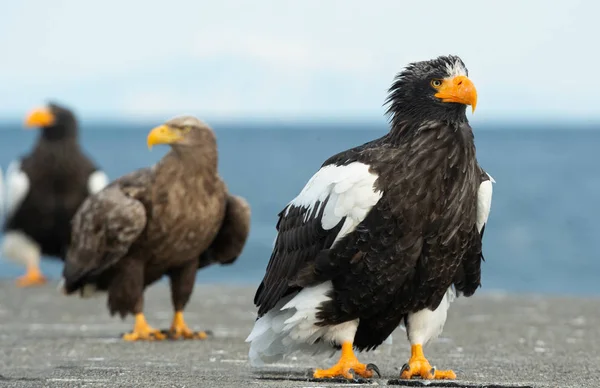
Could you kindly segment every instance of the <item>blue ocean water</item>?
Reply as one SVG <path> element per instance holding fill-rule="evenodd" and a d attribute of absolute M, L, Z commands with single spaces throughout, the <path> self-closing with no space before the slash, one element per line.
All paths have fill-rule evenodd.
<path fill-rule="evenodd" d="M 596 153 L 600 150 L 600 131 L 557 127 L 550 130 L 495 125 L 479 127 L 476 133 L 477 152 L 481 164 L 496 180 L 491 214 L 484 239 L 483 290 L 499 290 L 561 294 L 600 294 L 600 222 L 600 178 Z M 245 251 L 234 266 L 208 268 L 198 273 L 198 281 L 255 284 L 261 281 L 274 242 L 277 214 L 299 191 L 324 160 L 332 154 L 383 135 L 388 130 L 384 124 L 302 124 L 212 123 L 217 133 L 220 156 L 220 171 L 232 192 L 244 196 L 252 205 L 252 229 Z M 167 151 L 167 147 L 154 148 L 150 153 L 146 146 L 146 134 L 153 124 L 109 123 L 89 123 L 82 129 L 81 140 L 88 153 L 114 179 L 134 169 L 153 164 Z M 11 160 L 29 150 L 37 135 L 36 131 L 24 131 L 17 124 L 0 127 L 0 166 L 5 170 Z M 23 269 L 3 259 L 0 263 L 0 277 L 13 277 L 20 274 Z M 62 263 L 53 260 L 43 260 L 42 268 L 52 278 L 59 278 Z"/>

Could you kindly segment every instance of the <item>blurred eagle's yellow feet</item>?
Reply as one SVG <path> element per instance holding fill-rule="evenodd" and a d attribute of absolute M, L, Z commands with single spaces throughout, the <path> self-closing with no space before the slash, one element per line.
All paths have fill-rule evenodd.
<path fill-rule="evenodd" d="M 207 333 L 203 331 L 197 332 L 192 331 L 187 325 L 184 320 L 182 311 L 177 311 L 175 313 L 171 327 L 167 333 L 166 333 L 170 339 L 198 339 L 202 340 L 208 337 Z"/>
<path fill-rule="evenodd" d="M 135 341 L 146 340 L 146 341 L 163 340 L 167 338 L 160 330 L 154 329 L 150 326 L 149 326 L 144 317 L 143 313 L 135 314 L 135 319 L 134 328 L 132 332 L 124 334 L 122 338 L 126 341 Z"/>
<path fill-rule="evenodd" d="M 340 359 L 336 365 L 331 368 L 325 370 L 319 369 L 315 370 L 313 376 L 315 378 L 329 378 L 342 377 L 348 379 L 353 379 L 354 377 L 353 373 L 364 378 L 371 378 L 375 374 L 372 372 L 376 372 L 378 376 L 381 376 L 378 367 L 373 364 L 368 364 L 366 365 L 359 362 L 353 351 L 353 346 L 351 342 L 346 342 L 342 344 L 342 351 Z"/>
<path fill-rule="evenodd" d="M 419 376 L 424 379 L 456 379 L 456 374 L 451 370 L 440 371 L 431 366 L 429 362 L 425 357 L 421 345 L 419 344 L 411 346 L 411 357 L 407 364 L 403 366 L 400 377 L 403 379 L 409 379 L 415 376 Z"/>
<path fill-rule="evenodd" d="M 18 278 L 16 282 L 18 287 L 28 287 L 42 285 L 47 283 L 47 279 L 42 274 L 38 267 L 28 267 L 25 275 Z"/>

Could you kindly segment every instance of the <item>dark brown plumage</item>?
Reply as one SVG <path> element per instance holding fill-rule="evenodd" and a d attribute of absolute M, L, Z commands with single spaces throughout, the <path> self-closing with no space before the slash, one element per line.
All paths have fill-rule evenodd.
<path fill-rule="evenodd" d="M 108 178 L 84 153 L 78 141 L 78 130 L 76 116 L 68 109 L 52 103 L 46 107 L 35 110 L 28 115 L 25 124 L 29 127 L 41 127 L 40 135 L 31 153 L 12 163 L 7 172 L 8 209 L 4 229 L 6 235 L 2 249 L 4 255 L 25 264 L 27 268 L 27 274 L 18 280 L 20 285 L 26 286 L 44 283 L 45 279 L 38 266 L 41 254 L 63 260 L 70 240 L 71 229 L 70 222 L 77 209 L 88 195 L 96 193 L 108 183 Z"/>
<path fill-rule="evenodd" d="M 411 64 L 399 74 L 390 90 L 391 131 L 385 136 L 365 144 L 339 153 L 326 160 L 300 193 L 279 214 L 276 242 L 264 277 L 255 295 L 259 318 L 247 340 L 251 342 L 250 359 L 256 364 L 275 360 L 295 350 L 330 351 L 332 347 L 343 349 L 339 364 L 327 370 L 315 370 L 314 377 L 354 377 L 350 370 L 362 377 L 372 377 L 377 368 L 358 362 L 351 349 L 369 350 L 378 347 L 404 321 L 412 348 L 412 357 L 402 372 L 402 377 L 455 378 L 453 371 L 433 371 L 422 352 L 422 346 L 441 332 L 449 305 L 456 292 L 470 297 L 479 286 L 482 251 L 481 234 L 488 216 L 491 199 L 491 180 L 477 162 L 473 133 L 466 116 L 466 105 L 476 106 L 477 95 L 463 62 L 454 55 Z"/>
<path fill-rule="evenodd" d="M 205 124 L 193 117 L 186 116 L 173 119 L 151 131 L 148 137 L 148 144 L 170 144 L 172 149 L 153 167 L 139 170 L 119 178 L 98 194 L 87 199 L 74 217 L 72 243 L 68 252 L 64 271 L 65 291 L 69 294 L 79 290 L 83 296 L 91 289 L 108 291 L 108 306 L 111 314 L 119 313 L 122 318 L 131 313 L 137 317 L 134 331 L 123 337 L 128 340 L 164 338 L 163 334 L 147 325 L 143 315 L 143 289 L 164 275 L 169 276 L 175 315 L 170 333 L 173 337 L 196 338 L 205 334 L 194 334 L 184 322 L 182 312 L 192 292 L 197 269 L 213 263 L 230 264 L 241 252 L 249 232 L 250 208 L 243 198 L 230 195 L 218 174 L 216 140 L 213 131 Z"/>
<path fill-rule="evenodd" d="M 231 264 L 237 259 L 245 244 L 250 226 L 250 207 L 243 197 L 238 196 L 228 195 L 227 200 L 225 214 L 220 230 L 208 249 L 204 251 L 199 260 L 199 269 L 214 263 L 224 264 L 222 265 Z"/>

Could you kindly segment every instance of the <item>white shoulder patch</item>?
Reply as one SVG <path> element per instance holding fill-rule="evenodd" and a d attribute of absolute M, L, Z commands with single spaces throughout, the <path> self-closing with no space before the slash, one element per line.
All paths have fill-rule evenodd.
<path fill-rule="evenodd" d="M 481 233 L 481 231 L 486 222 L 487 222 L 491 207 L 492 196 L 493 190 L 493 184 L 495 181 L 488 173 L 489 180 L 482 182 L 478 190 L 477 205 L 477 214 L 476 225 L 479 232 Z"/>
<path fill-rule="evenodd" d="M 28 193 L 30 184 L 28 176 L 21 169 L 21 164 L 20 160 L 12 161 L 6 171 L 6 196 L 4 200 L 6 208 L 6 217 L 9 217 L 18 207 Z"/>
<path fill-rule="evenodd" d="M 384 193 L 375 189 L 374 184 L 379 176 L 372 172 L 369 165 L 358 162 L 354 162 L 347 165 L 341 166 L 330 165 L 322 167 L 308 182 L 298 196 L 289 203 L 286 215 L 289 210 L 289 205 L 306 208 L 308 218 L 316 206 L 323 206 L 323 202 L 330 197 L 325 207 L 321 223 L 325 230 L 332 229 L 345 217 L 347 217 L 335 241 L 340 239 L 347 234 L 351 232 L 363 221 L 370 210 L 379 200 Z"/>
<path fill-rule="evenodd" d="M 107 175 L 101 170 L 97 170 L 90 175 L 88 179 L 88 192 L 91 194 L 95 194 L 101 190 L 108 185 L 109 179 Z"/>

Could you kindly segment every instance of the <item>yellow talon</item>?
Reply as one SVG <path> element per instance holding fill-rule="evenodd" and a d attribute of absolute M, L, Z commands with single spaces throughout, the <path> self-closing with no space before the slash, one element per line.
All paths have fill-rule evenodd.
<path fill-rule="evenodd" d="M 354 377 L 351 370 L 357 375 L 364 378 L 369 378 L 373 377 L 373 371 L 380 375 L 378 368 L 372 364 L 368 364 L 366 365 L 359 362 L 353 351 L 353 344 L 350 342 L 344 342 L 342 345 L 342 351 L 340 359 L 337 364 L 330 368 L 325 370 L 319 369 L 314 370 L 313 378 L 327 378 L 342 377 L 348 379 L 353 379 Z"/>
<path fill-rule="evenodd" d="M 411 357 L 407 364 L 403 368 L 401 374 L 401 379 L 410 379 L 414 376 L 419 376 L 424 379 L 456 379 L 456 374 L 451 370 L 437 370 L 433 368 L 423 354 L 422 345 L 416 344 L 411 347 Z"/>
<path fill-rule="evenodd" d="M 139 313 L 135 315 L 135 322 L 133 331 L 129 333 L 124 334 L 122 338 L 126 341 L 133 341 L 146 340 L 150 341 L 157 340 L 163 340 L 167 337 L 159 331 L 161 330 L 154 329 L 150 326 L 149 326 L 144 317 L 143 313 Z"/>
<path fill-rule="evenodd" d="M 207 333 L 203 331 L 197 332 L 192 331 L 187 325 L 184 320 L 182 311 L 176 311 L 174 315 L 173 321 L 171 327 L 169 331 L 169 337 L 173 339 L 181 339 L 179 338 L 188 339 L 198 339 L 202 340 L 208 337 Z"/>
<path fill-rule="evenodd" d="M 22 287 L 28 287 L 41 285 L 46 284 L 47 280 L 42 274 L 40 270 L 37 266 L 27 267 L 27 273 L 21 277 L 17 278 L 17 286 Z"/>

